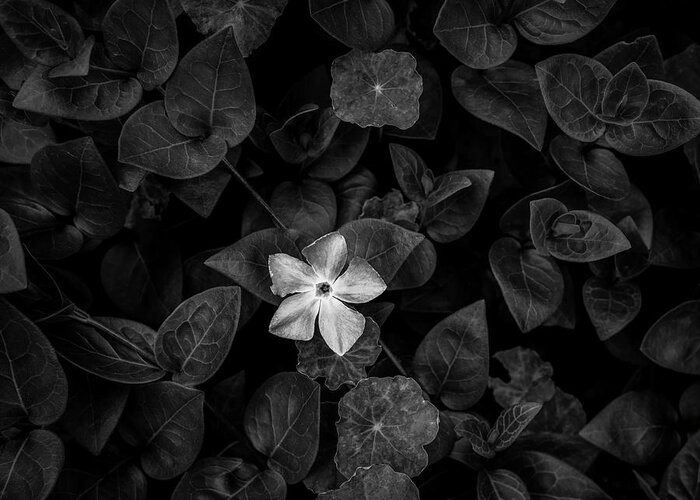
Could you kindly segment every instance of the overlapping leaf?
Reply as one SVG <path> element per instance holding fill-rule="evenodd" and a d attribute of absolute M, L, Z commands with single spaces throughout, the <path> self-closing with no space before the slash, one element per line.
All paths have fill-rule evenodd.
<path fill-rule="evenodd" d="M 309 8 L 311 16 L 326 32 L 348 47 L 368 51 L 380 49 L 394 32 L 394 14 L 389 1 L 382 0 L 309 0 Z"/>
<path fill-rule="evenodd" d="M 641 290 L 636 284 L 629 282 L 621 282 L 610 284 L 600 278 L 592 277 L 585 282 L 583 288 L 583 297 L 584 305 L 600 339 L 604 341 L 618 333 L 633 320 L 641 310 L 642 302 Z"/>
<path fill-rule="evenodd" d="M 8 293 L 22 290 L 26 288 L 28 283 L 27 280 L 24 252 L 22 248 L 17 230 L 12 219 L 6 211 L 0 209 L 0 293 Z"/>
<path fill-rule="evenodd" d="M 404 500 L 419 500 L 419 490 L 407 475 L 393 470 L 389 465 L 379 464 L 358 468 L 351 478 L 340 486 L 337 490 L 326 492 L 318 496 L 319 500 L 391 500 L 400 498 Z"/>
<path fill-rule="evenodd" d="M 644 354 L 658 365 L 676 371 L 695 375 L 700 374 L 700 361 L 697 355 L 700 340 L 694 332 L 700 323 L 700 301 L 696 300 L 683 303 L 666 313 L 655 323 L 651 327 L 646 334 L 640 348 Z"/>

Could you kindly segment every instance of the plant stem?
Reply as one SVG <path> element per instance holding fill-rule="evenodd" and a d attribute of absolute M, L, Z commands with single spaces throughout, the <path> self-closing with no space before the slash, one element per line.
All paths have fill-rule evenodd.
<path fill-rule="evenodd" d="M 269 205 L 254 189 L 248 182 L 236 169 L 228 160 L 227 158 L 223 158 L 223 162 L 229 169 L 236 178 L 249 192 L 253 197 L 270 216 L 278 227 L 287 231 L 287 229 L 283 222 L 277 217 Z"/>
<path fill-rule="evenodd" d="M 392 362 L 401 374 L 406 377 L 410 377 L 404 368 L 397 356 L 388 348 L 385 342 L 384 343 L 380 338 L 379 343 L 382 348 L 387 356 Z"/>

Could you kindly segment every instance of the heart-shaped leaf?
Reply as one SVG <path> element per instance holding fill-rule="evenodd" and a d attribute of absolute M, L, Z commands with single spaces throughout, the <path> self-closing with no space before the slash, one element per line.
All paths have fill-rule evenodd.
<path fill-rule="evenodd" d="M 488 380 L 488 331 L 486 317 L 485 302 L 482 300 L 461 309 L 441 321 L 431 329 L 421 342 L 414 357 L 413 366 L 416 377 L 425 391 L 434 396 L 439 396 L 440 400 L 448 407 L 455 410 L 466 410 L 475 404 L 481 397 L 486 389 Z"/>
<path fill-rule="evenodd" d="M 24 253 L 17 230 L 12 219 L 6 211 L 0 209 L 0 294 L 15 292 L 25 289 L 28 285 Z"/>
<path fill-rule="evenodd" d="M 225 140 L 229 147 L 235 146 L 248 136 L 254 126 L 256 110 L 251 78 L 242 55 L 237 46 L 233 29 L 228 27 L 199 43 L 183 57 L 167 85 L 165 97 L 165 107 L 168 117 L 177 131 L 188 137 L 216 137 Z"/>
<path fill-rule="evenodd" d="M 561 303 L 564 292 L 564 279 L 556 262 L 550 257 L 540 255 L 535 249 L 525 249 L 513 238 L 506 237 L 498 240 L 492 245 L 489 254 L 490 265 L 509 309 L 519 328 L 524 332 L 528 332 L 539 326 L 555 312 Z"/>
<path fill-rule="evenodd" d="M 318 496 L 318 500 L 392 500 L 396 499 L 409 500 L 419 500 L 419 490 L 407 475 L 393 470 L 389 465 L 379 464 L 358 468 L 350 479 L 345 482 L 336 490 L 325 492 Z"/>
<path fill-rule="evenodd" d="M 178 52 L 177 30 L 174 17 L 168 1 L 154 0 L 116 0 L 105 14 L 102 24 L 106 51 L 114 64 L 121 69 L 136 72 L 137 77 L 146 90 L 150 90 L 168 80 L 177 64 Z"/>
<path fill-rule="evenodd" d="M 697 356 L 700 340 L 695 332 L 700 324 L 700 299 L 683 303 L 669 311 L 653 324 L 646 334 L 642 342 L 641 349 L 646 356 L 660 366 L 682 373 L 696 375 L 700 374 L 700 361 Z"/>
<path fill-rule="evenodd" d="M 419 117 L 419 98 L 423 90 L 422 78 L 416 69 L 418 63 L 410 53 L 388 49 L 377 53 L 367 53 L 355 50 L 335 59 L 331 67 L 331 73 L 333 81 L 331 88 L 331 97 L 335 113 L 343 121 L 354 123 L 362 127 L 392 125 L 404 130 L 414 125 Z"/>
<path fill-rule="evenodd" d="M 633 320 L 641 310 L 642 302 L 641 290 L 636 284 L 629 282 L 620 282 L 613 284 L 609 284 L 604 280 L 593 276 L 584 283 L 582 294 L 585 308 L 594 327 L 600 338 L 603 342 L 618 333 Z"/>
<path fill-rule="evenodd" d="M 337 211 L 335 195 L 332 188 L 324 182 L 308 179 L 297 182 L 287 181 L 278 185 L 273 192 L 270 203 L 274 213 L 278 215 L 287 228 L 297 231 L 300 235 L 299 246 L 305 246 L 333 230 L 336 224 Z"/>
<path fill-rule="evenodd" d="M 131 446 L 140 447 L 140 466 L 149 477 L 160 480 L 165 480 L 175 478 L 187 470 L 195 460 L 200 450 L 204 434 L 203 411 L 204 392 L 187 388 L 173 382 L 157 382 L 133 388 L 119 426 L 120 433 Z"/>
<path fill-rule="evenodd" d="M 14 109 L 12 105 L 13 97 L 11 93 L 0 86 L 0 161 L 16 164 L 29 164 L 34 154 L 45 145 L 55 142 L 55 138 L 51 126 L 43 120 L 38 120 L 33 115 Z"/>
<path fill-rule="evenodd" d="M 317 383 L 298 373 L 279 373 L 269 378 L 255 393 L 246 408 L 244 420 L 245 431 L 254 448 L 266 456 L 268 467 L 281 475 L 288 484 L 298 483 L 307 475 L 316 457 L 319 441 L 320 387 Z"/>
<path fill-rule="evenodd" d="M 464 66 L 459 67 L 452 73 L 452 90 L 455 97 L 466 110 L 478 118 L 517 135 L 538 150 L 542 149 L 548 119 L 548 115 L 534 68 L 526 64 L 514 61 L 509 61 L 497 67 L 483 71 L 477 71 Z"/>
<path fill-rule="evenodd" d="M 488 441 L 493 447 L 494 451 L 498 452 L 506 449 L 514 443 L 527 426 L 537 415 L 542 407 L 542 403 L 530 402 L 518 403 L 503 410 L 499 415 L 495 423 L 488 436 Z"/>
<path fill-rule="evenodd" d="M 394 32 L 394 14 L 390 4 L 385 0 L 309 0 L 309 8 L 311 16 L 326 32 L 348 47 L 368 51 L 374 51 L 384 46 Z"/>
<path fill-rule="evenodd" d="M 478 500 L 529 500 L 530 496 L 524 483 L 515 473 L 505 469 L 488 470 L 484 469 L 479 472 L 477 483 L 477 490 Z"/>
<path fill-rule="evenodd" d="M 335 460 L 340 472 L 347 477 L 352 477 L 358 467 L 367 467 L 377 464 L 387 464 L 397 471 L 412 477 L 417 475 L 427 466 L 428 456 L 423 447 L 433 441 L 438 433 L 439 412 L 433 405 L 424 399 L 420 387 L 415 380 L 401 376 L 381 378 L 372 377 L 361 381 L 339 401 L 340 419 L 337 424 L 339 439 Z"/>
<path fill-rule="evenodd" d="M 156 358 L 159 365 L 173 374 L 173 381 L 185 385 L 197 385 L 203 383 L 216 373 L 228 354 L 237 330 L 241 301 L 240 287 L 217 287 L 211 288 L 188 299 L 178 306 L 168 318 L 159 327 L 155 346 Z"/>
<path fill-rule="evenodd" d="M 366 319 L 364 332 L 350 349 L 342 357 L 332 351 L 320 335 L 316 335 L 309 341 L 304 342 L 298 341 L 296 343 L 298 354 L 297 370 L 312 379 L 324 377 L 326 386 L 332 390 L 336 390 L 343 384 L 354 385 L 361 380 L 367 377 L 366 368 L 374 364 L 382 350 L 378 343 L 380 331 L 375 321 L 370 318 Z"/>
<path fill-rule="evenodd" d="M 588 262 L 600 260 L 630 249 L 631 245 L 621 230 L 606 218 L 592 212 L 581 210 L 573 210 L 557 217 L 554 221 L 550 232 L 546 240 L 546 247 L 551 255 L 561 260 L 572 262 Z"/>
<path fill-rule="evenodd" d="M 0 368 L 1 380 L 0 391 L 4 395 L 0 404 L 0 427 L 5 428 L 26 417 L 34 425 L 45 425 L 55 422 L 65 410 L 68 389 L 65 375 L 52 346 L 40 330 L 19 311 L 4 299 L 0 298 Z"/>
<path fill-rule="evenodd" d="M 504 408 L 523 402 L 546 402 L 552 399 L 555 394 L 555 385 L 551 378 L 553 374 L 553 369 L 551 363 L 543 362 L 536 351 L 521 347 L 516 347 L 511 349 L 495 353 L 493 357 L 497 359 L 507 371 L 510 378 L 508 384 L 499 378 L 490 378 L 489 385 L 493 391 L 494 398 L 498 404 Z"/>

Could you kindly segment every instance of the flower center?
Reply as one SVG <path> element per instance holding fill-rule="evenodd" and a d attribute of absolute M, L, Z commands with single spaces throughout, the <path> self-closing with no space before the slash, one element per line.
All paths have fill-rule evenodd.
<path fill-rule="evenodd" d="M 327 282 L 323 282 L 316 285 L 316 295 L 317 297 L 326 298 L 331 295 L 332 289 L 331 285 Z"/>

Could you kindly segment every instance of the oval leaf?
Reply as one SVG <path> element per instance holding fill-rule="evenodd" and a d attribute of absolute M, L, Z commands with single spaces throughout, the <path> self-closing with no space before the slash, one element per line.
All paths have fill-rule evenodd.
<path fill-rule="evenodd" d="M 546 241 L 546 247 L 551 255 L 561 260 L 572 262 L 590 262 L 600 260 L 630 249 L 631 245 L 622 231 L 609 220 L 592 212 L 581 210 L 574 210 L 561 215 L 555 220 Z"/>
<path fill-rule="evenodd" d="M 512 445 L 531 421 L 535 418 L 542 408 L 542 403 L 525 402 L 527 403 L 518 403 L 502 411 L 496 421 L 488 436 L 488 441 L 493 447 L 494 451 L 498 452 L 504 450 Z"/>
<path fill-rule="evenodd" d="M 548 255 L 549 253 L 546 247 L 546 238 L 550 231 L 553 223 L 558 217 L 568 211 L 567 207 L 563 203 L 556 199 L 552 198 L 542 198 L 530 202 L 530 217 L 529 230 L 531 239 L 536 249 L 543 255 Z"/>
<path fill-rule="evenodd" d="M 590 319 L 600 338 L 603 342 L 618 333 L 633 320 L 641 310 L 642 302 L 641 290 L 636 284 L 629 282 L 621 282 L 610 284 L 600 278 L 592 277 L 585 282 L 583 288 L 583 302 Z"/>
<path fill-rule="evenodd" d="M 503 469 L 487 470 L 485 469 L 479 472 L 477 486 L 478 500 L 529 500 L 530 496 L 524 483 L 516 474 L 508 470 Z"/>
<path fill-rule="evenodd" d="M 700 339 L 697 334 L 697 330 L 700 325 L 700 299 L 683 303 L 663 315 L 647 332 L 642 342 L 641 349 L 646 356 L 660 366 L 682 373 L 700 375 L 700 360 L 697 355 L 700 345 Z"/>

